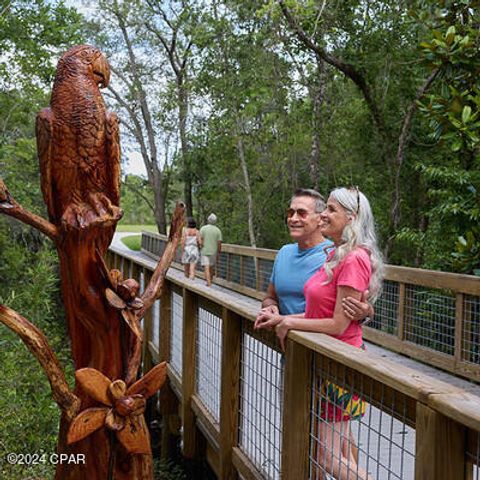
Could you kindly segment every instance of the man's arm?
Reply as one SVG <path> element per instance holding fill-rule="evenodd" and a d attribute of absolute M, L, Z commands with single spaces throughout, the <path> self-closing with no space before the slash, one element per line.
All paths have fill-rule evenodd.
<path fill-rule="evenodd" d="M 219 255 L 221 252 L 222 241 L 220 240 L 218 240 L 217 243 L 217 254 Z"/>
<path fill-rule="evenodd" d="M 254 324 L 254 328 L 258 328 L 263 321 L 263 314 L 268 313 L 275 314 L 273 315 L 279 314 L 278 297 L 277 297 L 274 285 L 270 282 L 268 286 L 266 294 L 262 302 L 261 306 L 261 310 L 258 312 L 256 320 Z"/>
<path fill-rule="evenodd" d="M 266 294 L 261 304 L 262 308 L 266 308 L 272 306 L 277 308 L 278 310 L 278 298 L 275 289 L 274 285 L 270 282 L 268 286 Z"/>
<path fill-rule="evenodd" d="M 374 309 L 372 305 L 367 300 L 369 292 L 367 289 L 362 295 L 360 299 L 349 297 L 343 298 L 342 303 L 345 315 L 351 320 L 358 321 L 362 325 L 368 323 L 374 316 Z"/>

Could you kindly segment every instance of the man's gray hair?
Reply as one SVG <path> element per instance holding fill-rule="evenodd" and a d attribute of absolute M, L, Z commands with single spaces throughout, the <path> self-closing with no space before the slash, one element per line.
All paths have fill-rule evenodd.
<path fill-rule="evenodd" d="M 315 203 L 315 212 L 320 213 L 324 211 L 326 207 L 326 203 L 323 197 L 320 193 L 313 189 L 300 188 L 296 190 L 292 197 L 290 202 L 292 202 L 294 198 L 301 197 L 309 197 L 314 199 Z"/>
<path fill-rule="evenodd" d="M 217 216 L 213 213 L 211 213 L 207 218 L 207 222 L 210 224 L 215 224 L 217 220 Z"/>

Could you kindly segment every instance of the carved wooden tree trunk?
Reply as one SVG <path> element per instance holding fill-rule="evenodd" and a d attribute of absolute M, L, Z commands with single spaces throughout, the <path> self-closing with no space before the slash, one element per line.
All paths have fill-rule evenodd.
<path fill-rule="evenodd" d="M 102 271 L 96 259 L 96 248 L 101 248 L 100 253 L 104 255 L 113 233 L 113 228 L 94 227 L 80 234 L 76 231 L 66 233 L 63 244 L 58 246 L 62 287 L 62 293 L 71 342 L 71 348 L 76 370 L 85 367 L 91 367 L 103 373 L 110 379 L 125 378 L 128 347 L 132 335 L 122 320 L 119 312 L 105 301 L 105 290 L 108 286 L 102 278 Z M 82 440 L 71 445 L 66 445 L 66 433 L 71 423 L 62 415 L 58 447 L 58 453 L 76 454 L 81 453 L 85 454 L 86 465 L 64 464 L 58 465 L 55 479 L 60 480 L 107 479 L 124 480 L 153 478 L 151 455 L 130 455 L 124 451 L 113 436 L 106 429 L 102 429 Z M 82 399 L 82 409 L 93 406 L 93 401 L 78 388 L 74 392 Z M 115 461 L 112 477 L 108 475 L 112 448 L 116 450 Z"/>
<path fill-rule="evenodd" d="M 37 142 L 42 178 L 42 189 L 47 206 L 50 222 L 28 212 L 18 204 L 0 178 L 0 212 L 15 217 L 37 228 L 54 241 L 59 255 L 62 293 L 75 368 L 76 386 L 72 393 L 60 365 L 42 332 L 16 312 L 0 304 L 0 321 L 17 333 L 40 362 L 51 384 L 53 396 L 62 411 L 57 453 L 70 455 L 67 462 L 58 462 L 55 479 L 60 480 L 147 480 L 153 478 L 150 440 L 144 417 L 146 400 L 161 387 L 166 378 L 166 363 L 158 365 L 137 381 L 142 345 L 141 319 L 160 294 L 166 272 L 175 254 L 183 226 L 184 204 L 177 205 L 174 213 L 167 247 L 142 295 L 138 296 L 139 284 L 131 279 L 124 280 L 117 270 L 108 271 L 103 260 L 122 212 L 119 206 L 120 155 L 118 133 L 118 122 L 115 115 L 107 113 L 98 87 L 108 85 L 110 70 L 104 56 L 94 47 L 84 45 L 74 47 L 64 54 L 58 64 L 50 108 L 45 109 L 37 116 Z"/>

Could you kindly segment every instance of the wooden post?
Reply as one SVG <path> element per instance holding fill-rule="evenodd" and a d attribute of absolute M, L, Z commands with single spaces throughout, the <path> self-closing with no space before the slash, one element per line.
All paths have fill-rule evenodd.
<path fill-rule="evenodd" d="M 163 287 L 160 305 L 160 331 L 159 354 L 159 358 L 160 362 L 170 360 L 171 340 L 171 294 L 172 296 L 171 283 L 167 280 Z"/>
<path fill-rule="evenodd" d="M 135 262 L 132 263 L 131 278 L 135 279 L 140 285 L 141 275 L 141 269 L 140 265 Z"/>
<path fill-rule="evenodd" d="M 287 339 L 284 390 L 282 446 L 282 479 L 286 480 L 295 479 L 304 479 L 308 478 L 310 415 L 312 375 L 312 351 L 305 347 L 289 339 Z"/>
<path fill-rule="evenodd" d="M 117 267 L 118 255 L 114 252 L 110 252 L 112 253 L 111 260 L 111 269 L 115 269 L 119 268 Z"/>
<path fill-rule="evenodd" d="M 133 262 L 131 259 L 124 259 L 123 268 L 123 273 L 124 279 L 131 278 L 133 277 L 131 275 Z"/>
<path fill-rule="evenodd" d="M 239 277 L 239 283 L 240 285 L 244 285 L 244 257 L 243 255 L 239 255 L 240 261 L 239 270 L 240 268 Z"/>
<path fill-rule="evenodd" d="M 417 402 L 416 429 L 416 448 L 415 479 L 420 480 L 449 480 L 456 479 L 461 480 L 465 478 L 465 469 L 466 465 L 464 452 L 465 444 L 465 427 L 446 417 L 427 406 Z"/>
<path fill-rule="evenodd" d="M 399 283 L 399 295 L 398 318 L 397 335 L 399 340 L 403 341 L 405 337 L 405 319 L 406 287 L 405 283 Z"/>
<path fill-rule="evenodd" d="M 111 250 L 107 250 L 105 257 L 105 261 L 107 266 L 109 269 L 113 269 L 114 267 L 114 255 L 112 251 Z"/>
<path fill-rule="evenodd" d="M 260 267 L 260 259 L 256 256 L 254 256 L 254 265 L 255 271 L 256 285 L 256 289 L 259 293 L 261 291 L 260 272 L 259 265 Z"/>
<path fill-rule="evenodd" d="M 193 459 L 197 453 L 197 436 L 194 413 L 191 407 L 191 399 L 195 389 L 196 334 L 197 302 L 196 296 L 184 287 L 183 292 L 183 322 L 182 381 L 182 402 L 181 409 L 183 425 L 183 455 L 189 459 Z"/>
<path fill-rule="evenodd" d="M 233 480 L 237 478 L 237 474 L 232 462 L 232 452 L 237 443 L 238 425 L 239 391 L 240 366 L 241 344 L 241 317 L 224 307 L 222 314 L 223 325 L 222 328 L 221 393 L 220 404 L 220 444 L 219 459 L 220 467 L 219 478 L 226 480 Z"/>
<path fill-rule="evenodd" d="M 166 461 L 171 458 L 173 454 L 171 446 L 173 433 L 170 425 L 178 423 L 178 400 L 168 381 L 165 386 L 160 391 L 160 412 L 162 416 L 162 430 L 160 454 L 162 460 Z M 170 282 L 166 281 L 162 290 L 160 308 L 160 332 L 159 355 L 159 362 L 170 361 L 171 347 L 171 297 L 172 291 Z M 178 428 L 176 433 L 178 436 Z"/>
<path fill-rule="evenodd" d="M 153 364 L 149 348 L 149 343 L 152 337 L 151 334 L 153 319 L 153 312 L 154 304 L 146 313 L 143 320 L 143 343 L 142 347 L 143 369 L 142 369 L 145 374 L 147 372 L 152 368 Z M 145 268 L 143 269 L 144 281 L 144 285 L 148 285 L 152 276 L 152 272 Z"/>
<path fill-rule="evenodd" d="M 229 281 L 231 280 L 231 254 L 227 253 L 226 254 L 226 280 Z"/>
<path fill-rule="evenodd" d="M 479 447 L 478 443 L 480 439 L 480 436 L 478 432 L 469 429 L 467 433 L 466 452 L 478 452 Z M 474 473 L 476 473 L 477 466 L 476 465 L 476 460 L 469 455 L 465 455 L 466 459 L 465 478 L 464 480 L 474 480 Z M 475 476 L 478 477 L 478 474 Z"/>

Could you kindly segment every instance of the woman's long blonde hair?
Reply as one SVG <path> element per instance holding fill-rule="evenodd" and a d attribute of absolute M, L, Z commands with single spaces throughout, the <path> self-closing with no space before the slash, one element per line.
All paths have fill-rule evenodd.
<path fill-rule="evenodd" d="M 382 256 L 378 247 L 373 216 L 369 202 L 365 195 L 356 188 L 337 188 L 331 192 L 329 197 L 335 200 L 346 210 L 351 222 L 345 226 L 341 237 L 342 243 L 336 247 L 334 254 L 329 261 L 325 262 L 325 270 L 329 283 L 333 277 L 333 271 L 346 256 L 349 252 L 353 251 L 356 247 L 361 247 L 368 251 L 370 255 L 371 267 L 371 277 L 369 287 L 369 302 L 374 303 L 380 295 L 382 286 L 384 268 Z"/>

